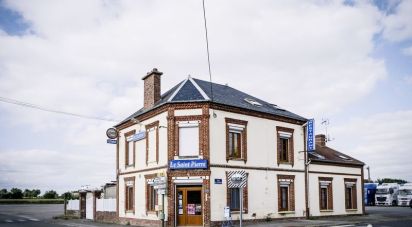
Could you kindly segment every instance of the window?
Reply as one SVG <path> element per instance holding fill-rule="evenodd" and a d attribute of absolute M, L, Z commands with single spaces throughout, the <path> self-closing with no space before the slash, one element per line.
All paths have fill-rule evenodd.
<path fill-rule="evenodd" d="M 288 162 L 288 156 L 289 148 L 288 143 L 289 145 L 289 139 L 287 138 L 280 138 L 280 161 L 283 162 Z"/>
<path fill-rule="evenodd" d="M 155 122 L 149 124 L 145 126 L 147 135 L 146 138 L 146 164 L 156 162 L 158 162 L 159 150 L 159 121 L 155 121 Z"/>
<path fill-rule="evenodd" d="M 155 211 L 156 207 L 158 204 L 158 200 L 157 191 L 153 186 L 149 185 L 148 186 L 148 209 L 146 210 L 151 211 Z"/>
<path fill-rule="evenodd" d="M 277 161 L 278 165 L 281 164 L 289 164 L 293 165 L 294 163 L 294 156 L 293 135 L 294 129 L 286 128 L 277 126 Z"/>
<path fill-rule="evenodd" d="M 234 119 L 226 118 L 226 157 L 227 161 L 230 160 L 242 160 L 246 162 L 247 156 L 247 121 L 238 120 Z"/>
<path fill-rule="evenodd" d="M 278 180 L 278 211 L 281 212 L 290 211 L 294 211 L 295 209 L 294 187 L 294 180 L 295 176 L 291 175 L 279 175 L 277 176 Z"/>
<path fill-rule="evenodd" d="M 125 178 L 125 208 L 126 212 L 134 212 L 134 192 L 135 178 L 133 177 L 129 178 Z"/>
<path fill-rule="evenodd" d="M 199 154 L 199 122 L 195 121 L 189 122 L 191 121 L 183 123 L 183 122 L 179 123 L 179 129 L 178 127 L 179 133 L 178 131 L 179 139 L 178 137 L 179 150 L 178 155 L 184 157 L 189 157 L 198 156 Z"/>
<path fill-rule="evenodd" d="M 284 185 L 282 186 L 280 186 L 281 200 L 281 204 L 280 209 L 282 210 L 286 210 L 284 211 L 288 210 L 289 206 L 288 205 L 289 201 L 288 203 L 289 197 L 289 187 Z"/>
<path fill-rule="evenodd" d="M 228 185 L 226 185 L 227 189 L 227 206 L 229 206 L 231 211 L 235 211 L 239 212 L 240 210 L 240 189 L 238 188 L 229 188 Z M 243 195 L 243 213 L 247 213 L 248 211 L 248 182 L 246 182 L 246 186 L 242 189 Z M 228 172 L 226 172 L 226 182 L 230 181 L 228 174 Z"/>
<path fill-rule="evenodd" d="M 333 210 L 333 199 L 332 182 L 333 178 L 325 177 L 319 177 L 319 202 L 320 210 Z"/>
<path fill-rule="evenodd" d="M 135 161 L 135 144 L 133 140 L 132 142 L 133 135 L 135 134 L 135 130 L 125 133 L 125 165 L 128 166 L 133 166 Z"/>
<path fill-rule="evenodd" d="M 229 157 L 232 158 L 236 158 L 240 159 L 241 157 L 241 133 L 239 132 L 229 131 Z"/>
<path fill-rule="evenodd" d="M 240 189 L 238 188 L 229 188 L 230 198 L 230 202 L 229 207 L 230 205 L 230 210 L 235 211 L 239 211 L 240 207 Z"/>
<path fill-rule="evenodd" d="M 356 179 L 351 179 L 345 178 L 344 183 L 345 181 L 345 208 L 348 209 L 357 209 L 357 196 L 356 183 Z"/>

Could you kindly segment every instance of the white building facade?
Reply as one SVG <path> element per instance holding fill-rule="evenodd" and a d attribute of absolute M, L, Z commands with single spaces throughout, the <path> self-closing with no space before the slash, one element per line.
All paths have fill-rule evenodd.
<path fill-rule="evenodd" d="M 299 218 L 313 216 L 357 214 L 363 214 L 363 163 L 327 147 L 319 136 L 318 146 L 314 155 L 307 155 L 305 149 L 306 119 L 297 115 L 225 85 L 214 84 L 189 77 L 164 94 L 160 95 L 160 78 L 162 73 L 154 69 L 143 78 L 145 84 L 144 99 L 144 107 L 117 125 L 118 139 L 116 153 L 118 185 L 117 212 L 122 223 L 151 226 L 161 225 L 163 210 L 165 214 L 166 226 L 217 226 L 226 220 L 223 209 L 229 206 L 232 220 L 237 221 L 240 215 L 240 190 L 228 188 L 228 175 L 233 171 L 244 170 L 247 175 L 247 182 L 243 192 L 243 220 L 249 222 L 280 218 Z M 165 180 L 164 196 L 160 193 L 164 190 L 152 183 L 158 179 Z"/>

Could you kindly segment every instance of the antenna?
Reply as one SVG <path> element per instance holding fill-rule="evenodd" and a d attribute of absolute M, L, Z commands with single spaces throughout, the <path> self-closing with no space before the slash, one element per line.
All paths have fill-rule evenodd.
<path fill-rule="evenodd" d="M 202 0 L 203 12 L 204 23 L 205 33 L 206 47 L 207 53 L 208 67 L 210 84 L 211 100 L 212 104 L 214 99 L 213 92 L 212 75 L 211 69 L 210 58 L 209 44 L 208 37 L 207 23 L 205 5 L 205 0 Z M 213 109 L 213 117 L 216 118 L 216 115 Z"/>
<path fill-rule="evenodd" d="M 325 129 L 325 142 L 333 141 L 334 139 L 333 137 L 332 139 L 328 133 L 328 127 L 330 123 L 329 119 L 327 118 L 322 118 L 321 124 L 324 125 Z"/>

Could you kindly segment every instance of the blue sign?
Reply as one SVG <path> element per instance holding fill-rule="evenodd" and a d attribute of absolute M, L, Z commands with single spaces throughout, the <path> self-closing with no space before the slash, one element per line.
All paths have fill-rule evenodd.
<path fill-rule="evenodd" d="M 176 169 L 174 170 L 183 169 L 206 169 L 208 168 L 207 164 L 207 160 L 200 159 L 196 159 L 190 160 L 185 159 L 183 160 L 171 160 L 169 165 L 170 169 Z"/>
<path fill-rule="evenodd" d="M 146 132 L 144 131 L 140 132 L 139 132 L 135 134 L 130 138 L 129 137 L 128 141 L 138 141 L 144 139 L 145 139 L 146 135 Z"/>
<path fill-rule="evenodd" d="M 117 140 L 115 139 L 107 139 L 107 143 L 110 144 L 117 144 Z"/>
<path fill-rule="evenodd" d="M 222 184 L 222 179 L 220 178 L 216 178 L 215 180 L 214 178 L 214 183 L 217 184 Z"/>
<path fill-rule="evenodd" d="M 315 127 L 314 123 L 314 119 L 310 119 L 307 124 L 307 151 L 310 152 L 315 150 L 315 136 L 314 127 Z"/>

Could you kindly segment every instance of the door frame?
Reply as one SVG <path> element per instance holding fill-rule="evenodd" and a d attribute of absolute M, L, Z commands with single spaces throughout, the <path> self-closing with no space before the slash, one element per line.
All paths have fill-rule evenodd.
<path fill-rule="evenodd" d="M 175 221 L 174 226 L 178 226 L 177 221 L 178 223 L 178 219 L 177 200 L 178 202 L 177 193 L 177 189 L 181 187 L 181 188 L 190 187 L 199 187 L 201 192 L 201 196 L 202 212 L 202 222 L 200 226 L 204 226 L 204 219 L 205 211 L 204 202 L 205 202 L 203 198 L 204 198 L 204 189 L 202 184 L 196 183 L 174 183 L 174 219 Z"/>

